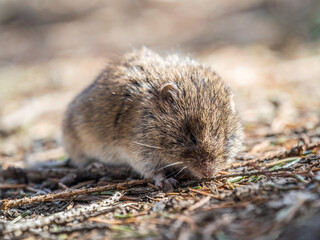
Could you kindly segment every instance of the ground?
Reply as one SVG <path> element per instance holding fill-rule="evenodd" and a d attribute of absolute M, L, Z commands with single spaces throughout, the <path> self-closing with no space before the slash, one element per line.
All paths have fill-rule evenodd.
<path fill-rule="evenodd" d="M 230 0 L 220 4 L 207 2 L 206 6 L 188 1 L 184 4 L 174 1 L 149 1 L 139 4 L 106 6 L 98 0 L 91 4 L 83 2 L 76 7 L 71 3 L 60 2 L 55 6 L 31 4 L 25 7 L 22 1 L 2 5 L 12 10 L 0 14 L 1 29 L 4 34 L 0 41 L 1 50 L 0 64 L 0 239 L 199 239 L 320 239 L 320 123 L 320 43 L 315 39 L 319 26 L 312 18 L 302 21 L 307 16 L 312 16 L 312 5 L 304 4 L 303 9 L 298 0 L 289 5 L 281 5 L 284 1 L 244 1 L 240 4 Z M 113 55 L 128 50 L 128 37 L 135 46 L 144 44 L 165 54 L 174 51 L 191 55 L 204 64 L 212 67 L 232 88 L 245 133 L 244 145 L 234 162 L 228 165 L 212 180 L 182 182 L 174 191 L 164 192 L 150 182 L 141 180 L 129 169 L 123 168 L 114 170 L 95 162 L 83 170 L 70 167 L 61 140 L 61 120 L 66 106 L 75 95 L 95 78 Z M 178 34 L 174 40 L 170 37 L 174 31 Z M 96 24 L 105 21 L 105 25 Z M 195 6 L 200 11 L 194 12 Z"/>

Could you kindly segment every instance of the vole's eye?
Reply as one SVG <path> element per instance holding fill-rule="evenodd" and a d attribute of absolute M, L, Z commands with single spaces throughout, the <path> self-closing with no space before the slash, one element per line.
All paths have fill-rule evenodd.
<path fill-rule="evenodd" d="M 192 134 L 190 135 L 190 139 L 196 146 L 197 142 L 194 136 Z"/>

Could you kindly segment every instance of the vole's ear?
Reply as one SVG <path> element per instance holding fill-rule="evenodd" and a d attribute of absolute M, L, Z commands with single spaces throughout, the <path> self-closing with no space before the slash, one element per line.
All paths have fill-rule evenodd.
<path fill-rule="evenodd" d="M 174 102 L 177 97 L 177 86 L 173 83 L 167 83 L 163 85 L 162 85 L 159 92 L 160 92 L 160 98 L 161 100 Z"/>

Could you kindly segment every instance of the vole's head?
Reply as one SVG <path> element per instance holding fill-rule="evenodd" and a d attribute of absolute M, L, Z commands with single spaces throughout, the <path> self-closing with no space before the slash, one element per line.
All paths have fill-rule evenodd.
<path fill-rule="evenodd" d="M 206 177 L 212 177 L 223 167 L 227 160 L 232 159 L 240 147 L 242 140 L 242 131 L 238 115 L 235 109 L 231 93 L 229 88 L 212 70 L 199 66 L 187 66 L 182 69 L 177 70 L 161 76 L 166 81 L 158 81 L 159 85 L 150 87 L 149 91 L 150 95 L 145 99 L 141 112 L 143 120 L 139 123 L 139 127 L 141 134 L 138 140 L 141 144 L 146 144 L 142 154 L 152 159 L 157 169 L 164 169 L 168 166 L 173 167 L 180 174 L 187 174 L 190 176 L 199 178 Z"/>

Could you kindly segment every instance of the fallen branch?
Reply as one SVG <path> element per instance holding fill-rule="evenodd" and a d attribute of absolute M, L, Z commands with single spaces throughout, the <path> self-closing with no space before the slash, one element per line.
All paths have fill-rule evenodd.
<path fill-rule="evenodd" d="M 190 181 L 190 180 L 180 184 L 180 187 L 186 187 L 197 183 L 206 182 L 216 181 L 216 180 L 234 177 L 243 176 L 263 175 L 269 176 L 279 172 L 282 172 L 278 174 L 298 174 L 300 173 L 295 173 L 292 168 L 280 168 L 282 169 L 266 170 L 262 170 L 249 172 L 245 172 L 230 174 L 217 176 L 210 178 L 203 178 L 199 180 L 194 180 Z M 290 173 L 287 172 L 289 171 Z"/>
<path fill-rule="evenodd" d="M 289 150 L 284 151 L 270 155 L 265 156 L 257 158 L 249 159 L 251 160 L 246 160 L 242 162 L 235 162 L 230 164 L 224 168 L 224 170 L 232 168 L 247 166 L 251 164 L 252 163 L 265 161 L 274 159 L 275 158 L 284 158 L 294 156 L 300 156 L 302 151 L 304 150 L 308 150 L 316 147 L 320 147 L 320 142 L 315 142 L 308 144 L 295 146 Z"/>
<path fill-rule="evenodd" d="M 137 180 L 135 181 L 122 183 L 96 187 L 90 188 L 73 190 L 69 190 L 58 193 L 52 193 L 44 195 L 31 197 L 28 197 L 20 199 L 11 199 L 9 200 L 5 199 L 0 201 L 0 208 L 1 210 L 5 210 L 14 207 L 20 206 L 37 203 L 40 202 L 47 202 L 52 201 L 58 199 L 67 199 L 74 196 L 93 193 L 96 192 L 100 192 L 110 190 L 121 190 L 126 189 L 130 187 L 141 185 L 146 183 L 149 181 L 143 180 Z"/>
<path fill-rule="evenodd" d="M 225 175 L 218 176 L 211 178 L 204 178 L 199 181 L 205 182 L 209 181 L 213 181 L 226 178 L 241 176 L 245 176 L 260 175 L 269 175 L 276 172 L 285 171 L 293 171 L 293 169 L 291 168 L 280 168 L 282 169 L 267 170 L 263 170 L 248 172 L 237 173 Z"/>

